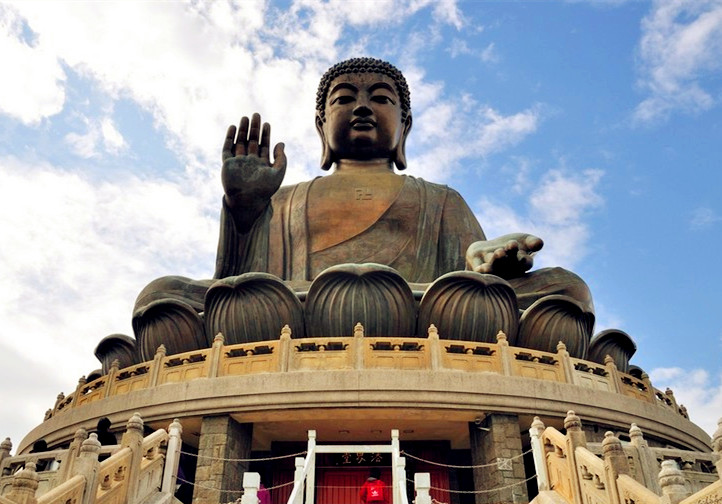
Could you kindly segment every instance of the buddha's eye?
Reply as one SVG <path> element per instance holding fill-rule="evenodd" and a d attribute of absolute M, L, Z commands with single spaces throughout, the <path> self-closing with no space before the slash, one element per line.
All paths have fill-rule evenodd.
<path fill-rule="evenodd" d="M 332 99 L 331 103 L 332 105 L 337 104 L 341 105 L 350 103 L 354 101 L 354 97 L 350 95 L 339 95 Z"/>
<path fill-rule="evenodd" d="M 382 104 L 395 104 L 395 103 L 392 98 L 388 96 L 379 94 L 378 95 L 374 95 L 371 97 L 371 101 Z"/>

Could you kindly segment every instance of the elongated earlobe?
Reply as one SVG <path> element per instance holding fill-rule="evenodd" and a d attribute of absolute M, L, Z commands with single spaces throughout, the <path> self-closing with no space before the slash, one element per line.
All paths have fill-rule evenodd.
<path fill-rule="evenodd" d="M 399 171 L 406 169 L 407 163 L 405 153 L 405 145 L 407 137 L 412 125 L 412 118 L 410 112 L 406 119 L 400 140 L 394 152 L 394 156 L 393 160 L 396 167 Z"/>
<path fill-rule="evenodd" d="M 327 141 L 326 142 L 325 135 L 323 129 L 323 121 L 317 114 L 315 123 L 317 131 L 320 137 L 322 144 L 322 154 L 320 166 L 322 170 L 328 171 L 333 164 L 333 156 Z"/>

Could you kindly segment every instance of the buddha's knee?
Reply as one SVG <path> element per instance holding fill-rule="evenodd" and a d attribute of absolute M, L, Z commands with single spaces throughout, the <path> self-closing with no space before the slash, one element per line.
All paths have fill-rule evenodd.
<path fill-rule="evenodd" d="M 203 280 L 199 281 L 177 276 L 166 276 L 154 280 L 143 289 L 136 299 L 132 321 L 137 351 L 141 360 L 151 360 L 161 343 L 165 347 L 168 354 L 173 354 L 205 348 L 210 344 L 206 336 L 202 314 L 204 296 L 212 280 Z"/>

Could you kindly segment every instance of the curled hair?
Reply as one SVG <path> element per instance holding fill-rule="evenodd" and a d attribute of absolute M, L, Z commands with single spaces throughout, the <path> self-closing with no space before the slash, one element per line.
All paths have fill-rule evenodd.
<path fill-rule="evenodd" d="M 401 71 L 386 61 L 368 57 L 362 57 L 360 58 L 353 58 L 339 62 L 327 70 L 320 81 L 316 97 L 316 111 L 321 120 L 325 121 L 325 104 L 329 88 L 333 80 L 339 76 L 354 73 L 377 73 L 385 75 L 389 77 L 394 81 L 400 100 L 402 122 L 406 120 L 410 112 L 410 94 L 407 82 Z"/>

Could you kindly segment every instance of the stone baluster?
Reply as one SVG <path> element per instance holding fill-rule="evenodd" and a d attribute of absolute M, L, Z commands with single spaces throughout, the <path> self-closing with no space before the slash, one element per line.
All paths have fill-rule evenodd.
<path fill-rule="evenodd" d="M 280 336 L 279 361 L 279 372 L 286 372 L 290 369 L 291 351 L 291 347 L 292 331 L 289 325 L 285 324 L 281 330 Z"/>
<path fill-rule="evenodd" d="M 565 377 L 565 383 L 576 384 L 576 374 L 569 354 L 566 346 L 561 340 L 557 345 L 557 355 L 561 364 Z"/>
<path fill-rule="evenodd" d="M 431 370 L 437 370 L 442 368 L 442 348 L 439 337 L 438 330 L 434 324 L 430 324 L 427 331 L 430 356 Z"/>
<path fill-rule="evenodd" d="M 566 430 L 566 447 L 569 473 L 572 477 L 572 491 L 575 503 L 583 502 L 582 498 L 581 487 L 577 470 L 576 453 L 576 448 L 581 447 L 586 448 L 586 438 L 582 428 L 581 420 L 574 411 L 570 410 L 564 420 L 564 426 Z"/>
<path fill-rule="evenodd" d="M 537 483 L 539 491 L 544 491 L 550 489 L 549 479 L 547 466 L 544 445 L 543 447 L 542 435 L 546 427 L 539 417 L 534 417 L 533 421 L 529 430 L 530 436 L 530 440 L 537 479 Z"/>
<path fill-rule="evenodd" d="M 503 374 L 508 376 L 512 375 L 513 371 L 512 362 L 512 357 L 507 338 L 506 334 L 500 330 L 497 334 L 496 338 L 499 349 L 500 356 L 501 360 Z"/>
<path fill-rule="evenodd" d="M 712 445 L 713 452 L 716 457 L 715 465 L 716 465 L 718 476 L 722 481 L 722 417 L 718 421 L 718 426 L 715 432 L 712 437 Z"/>
<path fill-rule="evenodd" d="M 155 387 L 158 383 L 160 372 L 162 369 L 163 362 L 166 356 L 166 349 L 165 345 L 161 344 L 157 349 L 153 360 L 151 364 L 150 374 L 149 387 Z"/>
<path fill-rule="evenodd" d="M 415 493 L 415 504 L 431 504 L 430 487 L 430 473 L 415 473 L 414 477 Z"/>
<path fill-rule="evenodd" d="M 142 450 L 143 436 L 143 421 L 139 413 L 135 412 L 127 423 L 126 430 L 122 437 L 121 444 L 122 448 L 130 448 L 132 454 L 131 456 L 126 479 L 128 487 L 127 494 L 127 504 L 136 504 L 138 485 L 140 477 L 141 462 L 144 454 Z"/>
<path fill-rule="evenodd" d="M 112 394 L 114 387 L 114 383 L 117 375 L 119 371 L 119 360 L 115 358 L 112 362 L 107 375 L 106 380 L 104 393 L 104 397 L 108 397 Z"/>
<path fill-rule="evenodd" d="M 602 448 L 604 463 L 604 470 L 605 484 L 610 500 L 610 504 L 623 504 L 624 500 L 620 495 L 619 489 L 617 483 L 618 476 L 624 474 L 628 475 L 630 471 L 628 461 L 620 440 L 610 431 L 606 431 L 604 439 L 602 443 Z"/>
<path fill-rule="evenodd" d="M 218 376 L 221 363 L 224 340 L 223 334 L 219 332 L 214 338 L 211 348 L 209 359 L 208 378 L 214 378 Z"/>
<path fill-rule="evenodd" d="M 176 417 L 168 428 L 168 438 L 164 470 L 162 478 L 161 491 L 165 493 L 174 494 L 176 484 L 182 444 L 181 433 L 182 435 L 182 425 Z"/>
<path fill-rule="evenodd" d="M 5 496 L 7 500 L 17 504 L 36 504 L 37 500 L 35 494 L 38 487 L 38 482 L 39 478 L 36 472 L 36 466 L 34 462 L 28 462 L 23 469 L 17 472 L 13 478 L 10 492 Z"/>
<path fill-rule="evenodd" d="M 641 483 L 657 494 L 661 494 L 661 489 L 659 486 L 658 476 L 659 468 L 655 455 L 644 438 L 642 430 L 634 423 L 632 423 L 629 431 L 630 439 L 630 443 L 634 449 L 636 449 L 639 461 L 639 467 L 641 474 Z"/>
<path fill-rule="evenodd" d="M 661 504 L 677 504 L 691 494 L 686 488 L 684 477 L 682 472 L 679 468 L 677 462 L 673 460 L 664 460 L 661 465 L 661 470 L 659 473 L 659 482 L 662 492 Z"/>
<path fill-rule="evenodd" d="M 74 407 L 77 403 L 79 399 L 82 395 L 82 388 L 87 384 L 87 380 L 85 376 L 81 376 L 78 381 L 72 400 L 70 407 Z"/>
<path fill-rule="evenodd" d="M 398 456 L 396 464 L 394 468 L 394 478 L 392 478 L 394 487 L 393 489 L 392 496 L 393 502 L 401 504 L 409 502 L 405 494 L 406 492 L 406 457 Z"/>
<path fill-rule="evenodd" d="M 364 365 L 364 350 L 365 352 L 364 343 L 364 327 L 359 321 L 354 328 L 354 348 L 355 356 L 354 363 L 356 369 L 363 369 Z"/>
<path fill-rule="evenodd" d="M 241 504 L 259 504 L 258 493 L 260 485 L 260 474 L 255 472 L 245 472 L 243 476 L 243 486 L 244 492 L 241 498 Z"/>
<path fill-rule="evenodd" d="M 613 391 L 617 393 L 621 393 L 621 378 L 618 369 L 614 360 L 611 356 L 607 354 L 604 359 L 604 363 L 607 371 L 609 374 L 609 378 L 613 388 Z"/>
<path fill-rule="evenodd" d="M 83 441 L 80 447 L 80 453 L 73 467 L 70 476 L 82 475 L 85 479 L 85 486 L 83 495 L 82 504 L 94 504 L 96 499 L 99 467 L 98 457 L 101 446 L 96 433 L 91 433 L 88 438 Z"/>

